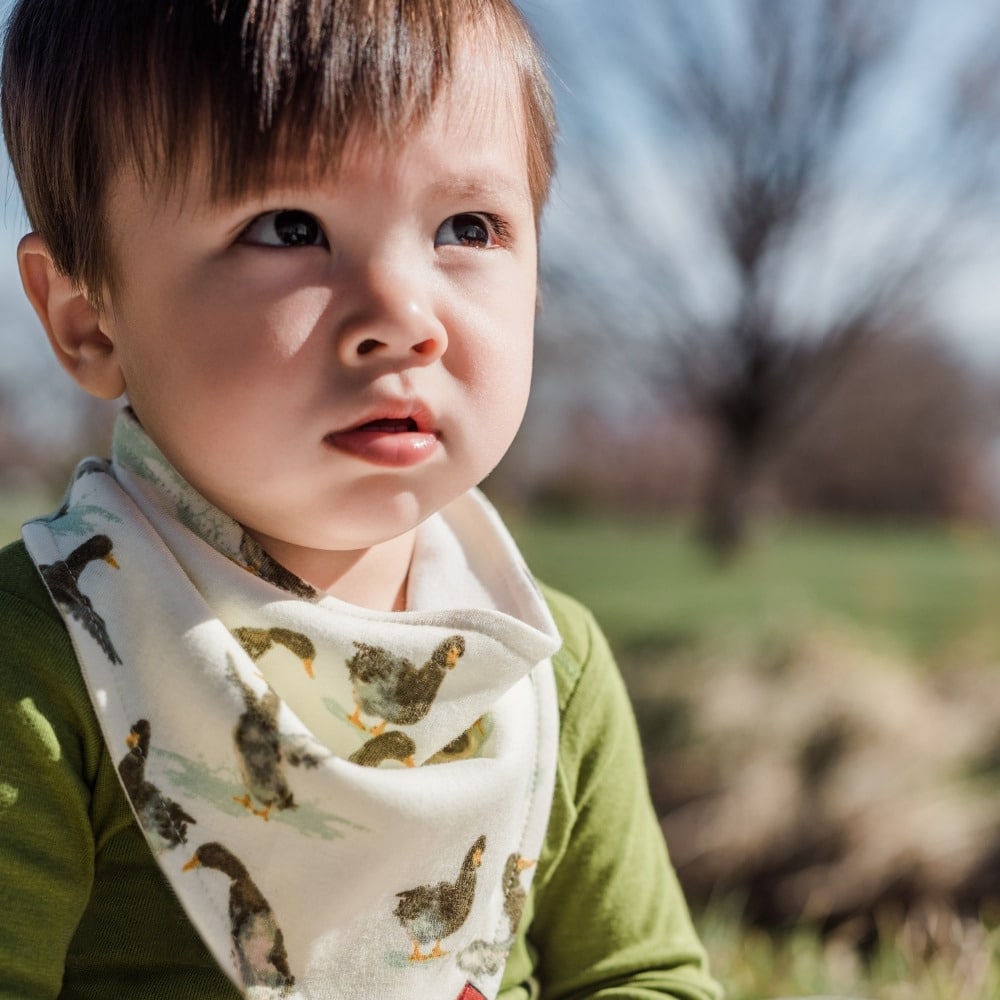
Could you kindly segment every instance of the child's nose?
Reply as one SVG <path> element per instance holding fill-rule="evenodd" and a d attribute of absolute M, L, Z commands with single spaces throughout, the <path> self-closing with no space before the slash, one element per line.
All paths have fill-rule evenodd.
<path fill-rule="evenodd" d="M 379 361 L 420 365 L 429 364 L 441 356 L 447 347 L 447 332 L 436 314 L 427 290 L 416 276 L 389 271 L 379 273 L 371 271 L 359 279 L 353 306 L 342 320 L 338 348 L 341 362 L 348 366 L 360 366 Z"/>

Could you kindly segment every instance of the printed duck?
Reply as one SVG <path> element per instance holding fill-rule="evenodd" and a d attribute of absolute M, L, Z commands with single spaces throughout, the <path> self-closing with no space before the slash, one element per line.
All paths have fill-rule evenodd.
<path fill-rule="evenodd" d="M 411 937 L 413 945 L 409 961 L 422 961 L 447 955 L 441 948 L 441 940 L 458 931 L 468 918 L 474 899 L 478 870 L 486 845 L 486 836 L 480 836 L 468 851 L 455 882 L 442 881 L 434 885 L 424 885 L 397 893 L 399 900 L 394 913 Z M 432 950 L 426 955 L 420 948 L 433 944 Z"/>
<path fill-rule="evenodd" d="M 95 610 L 90 600 L 79 588 L 79 579 L 85 568 L 97 559 L 103 561 L 116 570 L 119 566 L 112 554 L 112 540 L 106 535 L 98 533 L 77 546 L 64 560 L 40 566 L 39 570 L 55 602 L 69 611 L 72 618 L 81 622 L 89 633 L 99 644 L 111 663 L 118 664 L 122 662 L 109 637 L 105 621 Z"/>
<path fill-rule="evenodd" d="M 150 747 L 151 729 L 148 719 L 140 719 L 130 727 L 130 732 L 126 740 L 129 750 L 119 763 L 118 768 L 122 781 L 142 826 L 154 841 L 154 850 L 173 848 L 187 841 L 187 825 L 197 823 L 179 804 L 165 795 L 152 783 L 145 779 L 145 770 Z"/>
<path fill-rule="evenodd" d="M 373 737 L 365 743 L 348 758 L 351 762 L 362 766 L 377 767 L 387 760 L 396 760 L 411 768 L 416 765 L 413 758 L 416 748 L 413 739 L 400 730 L 387 730 Z"/>
<path fill-rule="evenodd" d="M 306 673 L 311 680 L 314 676 L 313 662 L 316 656 L 316 647 L 305 634 L 281 627 L 266 628 L 240 627 L 233 630 L 234 635 L 251 658 L 256 663 L 276 645 L 284 647 L 301 660 Z"/>
<path fill-rule="evenodd" d="M 295 803 L 284 773 L 281 736 L 277 723 L 277 713 L 280 706 L 280 697 L 271 689 L 259 697 L 243 681 L 238 681 L 243 694 L 245 710 L 239 717 L 233 736 L 238 763 L 246 791 L 243 796 L 234 796 L 234 800 L 266 821 L 273 808 L 283 809 L 295 808 Z M 253 806 L 254 799 L 264 807 L 259 809 Z"/>
<path fill-rule="evenodd" d="M 527 898 L 527 893 L 520 880 L 520 874 L 534 866 L 535 861 L 524 858 L 516 852 L 509 855 L 505 863 L 502 886 L 504 905 L 504 909 L 510 923 L 511 936 L 516 935 L 521 919 Z"/>
<path fill-rule="evenodd" d="M 389 721 L 397 725 L 412 725 L 426 716 L 448 671 L 453 669 L 465 651 L 465 641 L 460 635 L 453 635 L 441 642 L 433 652 L 429 660 L 418 668 L 408 659 L 381 647 L 355 642 L 356 652 L 346 663 L 354 691 L 355 709 L 349 719 L 354 725 L 375 735 L 382 733 Z M 361 711 L 382 721 L 369 730 L 360 718 Z"/>
<path fill-rule="evenodd" d="M 183 867 L 184 872 L 203 867 L 223 872 L 231 880 L 228 909 L 234 960 L 246 987 L 260 986 L 284 989 L 294 985 L 295 980 L 290 970 L 282 933 L 271 908 L 244 865 L 232 852 L 218 842 L 209 842 L 199 846 L 192 857 Z"/>

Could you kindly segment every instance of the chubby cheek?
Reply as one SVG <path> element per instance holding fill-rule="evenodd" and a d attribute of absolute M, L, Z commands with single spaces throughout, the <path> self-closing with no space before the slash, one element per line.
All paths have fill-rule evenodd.
<path fill-rule="evenodd" d="M 213 487 L 225 469 L 229 475 L 269 459 L 275 450 L 268 442 L 288 429 L 282 417 L 295 413 L 309 393 L 296 360 L 308 340 L 312 327 L 304 307 L 289 315 L 272 315 L 267 309 L 252 313 L 244 308 L 204 310 L 195 319 L 187 309 L 180 308 L 167 314 L 170 321 L 156 323 L 152 316 L 138 317 L 134 325 L 122 331 L 122 367 L 129 399 L 148 433 L 178 469 L 209 498 L 220 501 Z"/>
<path fill-rule="evenodd" d="M 174 309 L 168 313 L 170 320 L 147 344 L 142 359 L 155 377 L 173 381 L 176 389 L 187 394 L 192 405 L 224 395 L 232 396 L 231 402 L 237 406 L 286 391 L 282 382 L 290 377 L 293 364 L 309 347 L 324 307 L 317 295 L 302 294 L 292 301 L 270 304 L 242 301 L 210 302 L 193 309 Z"/>
<path fill-rule="evenodd" d="M 468 443 L 476 450 L 481 476 L 486 476 L 505 454 L 520 426 L 528 400 L 531 381 L 533 346 L 533 314 L 528 317 L 520 317 L 518 323 L 506 324 L 485 342 L 470 360 L 469 376 L 466 380 L 467 400 L 470 420 L 464 426 L 465 431 L 475 428 L 475 439 Z"/>

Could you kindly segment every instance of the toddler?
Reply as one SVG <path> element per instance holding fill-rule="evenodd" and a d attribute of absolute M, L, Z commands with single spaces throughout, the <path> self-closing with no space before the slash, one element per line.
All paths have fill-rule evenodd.
<path fill-rule="evenodd" d="M 2 81 L 3 130 L 33 230 L 18 246 L 21 280 L 60 363 L 89 394 L 129 400 L 117 421 L 109 460 L 87 458 L 77 467 L 60 510 L 24 525 L 22 540 L 0 552 L 0 872 L 7 902 L 0 917 L 0 995 L 21 998 L 392 998 L 396 999 L 717 997 L 650 807 L 634 722 L 605 642 L 584 609 L 534 582 L 497 515 L 474 488 L 503 457 L 524 414 L 531 373 L 539 217 L 552 173 L 552 105 L 539 56 L 511 0 L 18 0 L 6 36 Z"/>

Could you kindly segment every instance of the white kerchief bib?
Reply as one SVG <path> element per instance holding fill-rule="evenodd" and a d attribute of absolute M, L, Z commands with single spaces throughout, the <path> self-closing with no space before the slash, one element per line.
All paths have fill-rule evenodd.
<path fill-rule="evenodd" d="M 126 410 L 116 426 L 112 463 L 90 458 L 79 465 L 60 511 L 25 525 L 22 537 L 68 627 L 111 756 L 154 855 L 198 931 L 222 967 L 248 997 L 455 1000 L 495 996 L 547 825 L 554 781 L 559 722 L 550 658 L 561 642 L 547 608 L 498 516 L 474 490 L 420 526 L 404 612 L 371 612 L 317 592 L 271 560 L 238 524 L 205 501 L 179 476 Z"/>

